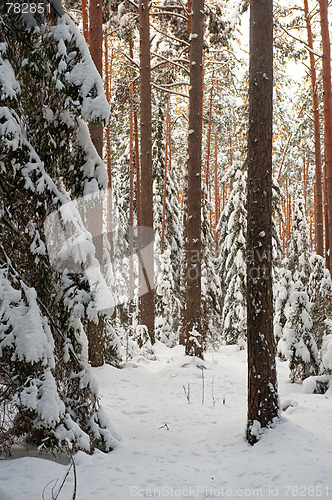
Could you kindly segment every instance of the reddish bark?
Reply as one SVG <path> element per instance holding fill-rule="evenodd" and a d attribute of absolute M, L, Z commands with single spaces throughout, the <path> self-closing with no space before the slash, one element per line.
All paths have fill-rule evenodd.
<path fill-rule="evenodd" d="M 90 26 L 89 29 L 89 50 L 94 63 L 100 75 L 102 76 L 102 41 L 103 37 L 102 30 L 102 4 L 100 0 L 90 0 L 89 11 Z M 90 133 L 92 140 L 99 155 L 102 159 L 103 147 L 103 128 L 102 124 L 90 124 Z"/>
<path fill-rule="evenodd" d="M 319 0 L 320 10 L 321 31 L 323 50 L 323 92 L 324 114 L 324 140 L 325 162 L 326 194 L 326 214 L 327 224 L 325 228 L 326 240 L 326 245 L 325 249 L 326 255 L 326 265 L 331 272 L 331 263 L 332 259 L 330 246 L 332 241 L 332 155 L 332 97 L 331 74 L 331 64 L 330 41 L 328 19 L 328 0 Z"/>
<path fill-rule="evenodd" d="M 215 255 L 217 258 L 219 250 L 218 243 L 218 235 L 217 226 L 219 221 L 220 215 L 220 200 L 219 195 L 218 172 L 218 159 L 217 154 L 218 150 L 217 133 L 215 133 L 215 150 L 214 154 L 215 158 L 214 172 L 215 202 L 215 223 L 214 227 L 215 233 Z"/>
<path fill-rule="evenodd" d="M 99 73 L 102 77 L 102 3 L 98 0 L 90 0 L 89 11 L 89 18 L 90 22 L 89 31 L 89 47 L 92 58 Z M 89 342 L 89 360 L 92 366 L 101 366 L 104 362 L 104 320 L 100 317 L 98 325 L 90 321 L 88 323 L 87 333 Z M 96 243 L 95 241 L 96 256 L 101 266 L 103 261 L 102 228 L 103 224 L 102 213 L 97 217 L 88 224 L 88 229 L 93 228 L 92 232 L 98 236 Z M 90 124 L 89 128 L 92 141 L 100 157 L 102 158 L 103 148 L 103 128 L 102 124 Z"/>
<path fill-rule="evenodd" d="M 321 153 L 320 130 L 319 103 L 317 89 L 317 78 L 315 62 L 315 57 L 313 52 L 309 52 L 311 73 L 312 94 L 313 100 L 314 129 L 315 133 L 314 139 L 315 143 L 315 223 L 315 230 L 316 252 L 323 257 L 324 251 L 324 245 L 323 210 L 322 179 L 322 164 Z M 309 15 L 308 0 L 304 0 L 304 7 L 308 39 L 308 45 L 311 50 L 313 50 L 313 40 L 310 16 Z"/>
<path fill-rule="evenodd" d="M 82 14 L 83 30 L 83 34 L 86 42 L 89 43 L 89 19 L 88 4 L 88 0 L 82 0 Z"/>

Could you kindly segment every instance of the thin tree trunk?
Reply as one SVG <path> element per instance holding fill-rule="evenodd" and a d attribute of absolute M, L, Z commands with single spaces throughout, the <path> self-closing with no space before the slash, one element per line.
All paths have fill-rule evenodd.
<path fill-rule="evenodd" d="M 89 29 L 89 50 L 94 63 L 100 75 L 102 76 L 102 42 L 103 38 L 102 27 L 102 4 L 100 0 L 90 0 L 89 11 L 90 26 Z M 99 124 L 90 124 L 90 134 L 94 145 L 100 157 L 103 158 L 103 127 L 101 123 Z"/>
<path fill-rule="evenodd" d="M 181 297 L 180 323 L 179 340 L 179 345 L 186 345 L 188 324 L 188 312 L 187 308 L 188 304 L 187 296 L 188 282 L 188 225 L 187 221 L 188 215 L 188 205 L 187 201 L 188 191 L 188 168 L 185 173 L 184 186 L 182 191 L 181 208 L 183 208 L 183 243 L 182 260 L 180 293 Z M 188 14 L 187 27 L 189 36 L 192 34 L 192 0 L 187 0 L 187 8 Z M 178 173 L 178 180 L 182 176 Z"/>
<path fill-rule="evenodd" d="M 152 236 L 153 230 L 153 188 L 152 165 L 152 135 L 151 112 L 151 81 L 150 48 L 149 7 L 149 0 L 140 0 L 139 5 L 140 43 L 140 104 L 141 162 L 141 210 L 139 252 L 140 262 L 140 323 L 146 326 L 152 345 L 155 341 L 154 332 L 154 317 L 155 313 L 154 304 L 154 261 L 153 240 Z"/>
<path fill-rule="evenodd" d="M 213 92 L 213 86 L 211 85 L 210 93 L 209 110 L 209 120 L 208 124 L 206 154 L 205 170 L 206 186 L 207 194 L 208 196 L 210 190 L 209 185 L 209 180 L 210 158 L 210 153 L 211 139 L 212 117 Z"/>
<path fill-rule="evenodd" d="M 323 92 L 324 114 L 324 140 L 325 162 L 326 194 L 326 214 L 327 224 L 325 228 L 326 238 L 326 244 L 325 248 L 326 256 L 326 263 L 329 270 L 332 271 L 331 266 L 332 259 L 330 246 L 332 241 L 332 155 L 332 97 L 331 74 L 331 60 L 330 41 L 328 19 L 328 0 L 319 0 L 322 42 L 323 48 Z"/>
<path fill-rule="evenodd" d="M 89 19 L 88 4 L 88 0 L 82 0 L 82 14 L 83 30 L 83 34 L 86 42 L 89 43 Z"/>
<path fill-rule="evenodd" d="M 111 150 L 111 144 L 110 129 L 109 124 L 106 128 L 106 154 L 107 170 L 108 178 L 107 197 L 106 195 L 107 203 L 107 211 L 106 218 L 107 230 L 107 234 L 110 246 L 110 255 L 112 264 L 114 260 L 113 229 L 112 210 L 113 206 L 112 195 L 112 173 Z M 107 35 L 104 40 L 105 50 L 105 90 L 107 101 L 110 104 L 111 94 L 111 82 L 112 60 L 112 55 L 110 60 L 109 58 L 108 41 Z"/>
<path fill-rule="evenodd" d="M 319 105 L 317 89 L 317 78 L 315 62 L 315 57 L 313 53 L 309 52 L 311 72 L 311 78 L 313 102 L 314 128 L 315 134 L 315 199 L 315 230 L 316 252 L 323 257 L 324 253 L 324 232 L 323 223 L 322 178 L 321 140 L 320 135 L 320 128 Z M 313 39 L 308 4 L 308 0 L 304 0 L 304 6 L 309 48 L 313 51 Z"/>
<path fill-rule="evenodd" d="M 270 425 L 279 414 L 273 327 L 272 264 L 272 104 L 273 82 L 273 0 L 256 0 L 251 2 L 250 19 L 250 55 L 249 78 L 249 120 L 248 143 L 248 209 L 247 242 L 247 326 L 248 348 L 248 406 L 247 439 L 250 444 L 255 444 L 260 437 L 261 431 Z"/>
<path fill-rule="evenodd" d="M 186 354 L 203 358 L 202 341 L 200 332 L 202 311 L 201 306 L 201 174 L 202 152 L 202 119 L 203 77 L 203 22 L 204 0 L 193 0 L 192 4 L 190 54 L 189 116 L 188 151 L 187 167 L 188 179 L 186 197 L 187 201 L 186 205 L 187 213 L 186 221 L 187 229 L 186 235 L 187 239 L 186 246 L 186 268 L 187 272 L 185 297 L 186 321 L 185 329 L 186 333 Z"/>
<path fill-rule="evenodd" d="M 165 156 L 164 177 L 164 181 L 163 204 L 162 222 L 161 245 L 161 253 L 164 253 L 165 226 L 166 212 L 166 206 L 167 184 L 167 173 L 171 168 L 171 152 L 170 129 L 170 95 L 169 93 L 167 99 L 166 122 L 166 147 Z"/>
<path fill-rule="evenodd" d="M 137 112 L 134 110 L 134 128 L 135 156 L 136 178 L 136 199 L 137 221 L 137 225 L 140 226 L 141 224 L 141 183 L 140 166 L 139 143 L 139 132 Z"/>
<path fill-rule="evenodd" d="M 140 170 L 139 146 L 138 120 L 137 113 L 134 109 L 133 113 L 134 127 L 135 156 L 136 178 L 136 199 L 137 221 L 137 225 L 140 226 L 141 216 L 141 193 Z M 129 47 L 130 55 L 131 59 L 134 59 L 132 38 L 130 38 L 129 43 Z M 135 83 L 133 86 L 133 93 L 135 89 Z"/>
<path fill-rule="evenodd" d="M 89 9 L 89 18 L 90 22 L 89 31 L 89 47 L 92 58 L 97 69 L 102 77 L 102 6 L 100 0 L 90 0 Z M 89 344 L 89 361 L 92 366 L 101 366 L 104 362 L 104 320 L 100 317 L 98 325 L 88 320 L 87 329 L 87 333 Z M 88 214 L 88 229 L 94 235 L 96 235 L 95 242 L 96 256 L 102 268 L 103 262 L 103 253 L 102 230 L 103 222 L 102 205 L 100 202 L 98 208 L 93 214 Z M 90 124 L 89 128 L 92 141 L 101 159 L 102 158 L 103 140 L 103 129 L 102 124 Z"/>
<path fill-rule="evenodd" d="M 220 215 L 220 198 L 219 194 L 218 171 L 218 155 L 217 157 L 218 150 L 217 133 L 215 133 L 215 148 L 214 155 L 215 163 L 214 167 L 215 201 L 215 227 L 214 225 L 215 233 L 215 256 L 217 257 L 219 252 L 218 239 L 218 235 L 217 226 L 219 221 Z"/>
<path fill-rule="evenodd" d="M 110 104 L 111 94 L 111 83 L 112 61 L 112 55 L 110 60 L 109 57 L 108 40 L 106 36 L 104 40 L 105 50 L 105 90 L 107 101 Z M 108 184 L 108 189 L 112 189 L 112 181 L 111 148 L 110 133 L 110 129 L 108 126 L 106 129 L 106 158 L 107 162 Z"/>
<path fill-rule="evenodd" d="M 134 279 L 133 246 L 133 230 L 134 222 L 133 213 L 134 215 L 133 207 L 133 203 L 134 187 L 133 183 L 134 163 L 134 129 L 133 111 L 130 112 L 130 160 L 129 183 L 129 312 L 131 316 L 133 312 Z M 132 85 L 131 87 L 131 99 L 132 97 Z"/>

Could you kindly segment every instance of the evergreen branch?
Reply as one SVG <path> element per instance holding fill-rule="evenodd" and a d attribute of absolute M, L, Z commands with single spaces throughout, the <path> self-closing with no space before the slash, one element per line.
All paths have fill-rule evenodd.
<path fill-rule="evenodd" d="M 165 92 L 173 94 L 178 95 L 185 98 L 189 98 L 189 96 L 185 94 L 179 92 L 173 91 L 158 85 L 152 82 L 152 86 L 156 88 Z"/>
<path fill-rule="evenodd" d="M 174 40 L 188 47 L 190 47 L 190 44 L 184 40 L 182 40 L 174 36 L 168 34 L 163 31 L 159 30 L 153 23 L 151 23 L 151 27 L 156 31 L 161 34 L 167 38 Z"/>
<path fill-rule="evenodd" d="M 128 2 L 129 3 L 133 6 L 138 10 L 139 10 L 139 5 L 137 4 L 132 0 L 127 0 Z"/>
<path fill-rule="evenodd" d="M 139 63 L 138 63 L 127 54 L 125 52 L 121 50 L 118 50 L 114 52 L 119 52 L 121 54 L 131 62 L 135 67 L 139 69 L 140 68 Z"/>
<path fill-rule="evenodd" d="M 164 88 L 168 87 L 172 87 L 176 86 L 174 87 L 185 85 L 189 86 L 190 85 L 189 82 L 184 81 L 182 82 L 177 82 L 166 84 L 162 84 Z"/>
<path fill-rule="evenodd" d="M 181 64 L 178 63 L 178 61 L 184 62 L 189 64 L 189 60 L 181 58 L 171 59 L 169 59 L 153 52 L 150 54 L 152 55 L 163 60 L 166 63 L 170 63 L 180 68 L 189 74 L 190 70 Z M 158 63 L 152 67 L 151 70 L 152 70 L 161 65 L 161 63 Z"/>
<path fill-rule="evenodd" d="M 322 56 L 323 55 L 319 54 L 309 47 L 307 43 L 303 40 L 299 39 L 301 38 L 296 37 L 293 35 L 280 24 L 279 23 L 279 27 L 289 36 L 295 40 L 299 42 L 304 45 L 307 50 L 311 53 L 320 58 L 322 58 Z"/>
<path fill-rule="evenodd" d="M 161 11 L 159 12 L 152 12 L 151 11 L 150 16 L 153 16 L 168 15 L 181 18 L 187 22 L 187 17 L 181 14 L 176 13 L 169 11 Z"/>
<path fill-rule="evenodd" d="M 20 281 L 23 286 L 28 288 L 33 288 L 27 281 L 16 269 L 10 258 L 6 252 L 2 244 L 0 244 L 0 248 L 2 251 L 9 267 L 13 273 L 16 278 Z M 36 300 L 39 306 L 43 309 L 44 313 L 58 334 L 62 339 L 62 340 L 66 341 L 66 338 L 58 326 L 55 322 L 51 314 L 46 306 L 40 299 L 37 294 Z M 80 362 L 75 352 L 71 348 L 70 352 L 79 365 Z"/>
<path fill-rule="evenodd" d="M 279 171 L 277 178 L 277 182 L 279 182 L 280 177 L 281 173 L 284 163 L 288 149 L 290 143 L 295 134 L 295 131 L 294 131 L 290 133 L 289 134 L 283 153 L 280 166 Z M 297 117 L 297 119 L 298 119 L 303 111 L 304 108 L 304 104 L 303 104 Z"/>
<path fill-rule="evenodd" d="M 151 6 L 151 7 L 155 7 L 161 9 L 174 9 L 185 10 L 183 6 L 184 5 L 160 5 L 157 3 L 153 3 L 152 1 Z"/>

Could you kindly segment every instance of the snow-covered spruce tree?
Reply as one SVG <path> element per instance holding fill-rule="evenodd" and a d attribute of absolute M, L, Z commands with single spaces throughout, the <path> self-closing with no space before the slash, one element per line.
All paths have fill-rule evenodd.
<path fill-rule="evenodd" d="M 310 265 L 309 261 L 310 255 L 310 251 L 309 234 L 305 211 L 304 199 L 298 196 L 295 200 L 295 204 L 292 219 L 292 237 L 290 241 L 287 253 L 288 257 L 288 268 L 292 273 L 293 281 L 301 280 L 304 286 L 306 287 L 310 276 Z"/>
<path fill-rule="evenodd" d="M 5 450 L 17 439 L 33 443 L 41 449 L 92 451 L 96 446 L 109 451 L 113 447 L 114 440 L 111 428 L 98 403 L 97 389 L 89 369 L 87 340 L 83 326 L 84 318 L 97 321 L 102 308 L 110 308 L 112 297 L 101 273 L 91 235 L 85 230 L 79 210 L 70 199 L 90 195 L 89 207 L 93 208 L 101 188 L 106 188 L 107 180 L 105 169 L 92 144 L 85 121 L 107 119 L 108 109 L 100 79 L 92 62 L 83 38 L 67 14 L 59 18 L 55 12 L 49 25 L 42 14 L 23 16 L 1 6 L 0 11 L 0 202 L 0 386 L 0 410 L 8 419 L 1 418 L 0 447 Z"/>
<path fill-rule="evenodd" d="M 181 214 L 177 196 L 178 188 L 173 165 L 169 164 L 170 157 L 169 155 L 166 176 L 166 194 L 165 190 L 165 158 L 166 142 L 165 127 L 166 123 L 164 110 L 166 96 L 157 92 L 153 104 L 155 118 L 153 129 L 152 153 L 153 157 L 154 195 L 154 226 L 156 263 L 155 261 L 156 283 L 155 305 L 156 309 L 156 338 L 168 345 L 174 345 L 177 340 L 177 336 L 180 301 L 180 282 L 182 242 L 181 231 Z M 162 235 L 164 231 L 164 253 L 160 255 Z"/>
<path fill-rule="evenodd" d="M 218 225 L 220 232 L 220 249 L 219 262 L 222 284 L 224 291 L 224 299 L 222 315 L 222 338 L 229 344 L 242 343 L 246 336 L 246 222 L 247 218 L 246 205 L 246 176 L 241 170 L 237 170 L 234 179 L 233 189 L 229 196 L 225 207 L 221 215 Z"/>
<path fill-rule="evenodd" d="M 177 338 L 174 326 L 174 319 L 178 316 L 179 306 L 179 301 L 174 294 L 174 285 L 171 258 L 171 250 L 167 249 L 159 256 L 160 262 L 160 269 L 157 277 L 156 290 L 156 319 L 155 330 L 156 338 L 166 345 L 172 347 L 176 344 Z"/>
<path fill-rule="evenodd" d="M 247 202 L 246 183 L 246 174 L 240 170 L 240 160 L 236 159 L 233 166 L 234 172 L 230 171 L 228 176 L 233 179 L 233 189 L 228 198 L 225 207 L 218 224 L 220 235 L 219 239 L 220 247 L 220 253 L 218 259 L 221 279 L 224 290 L 224 301 L 222 315 L 222 337 L 228 343 L 234 344 L 238 342 L 242 345 L 246 337 L 246 233 L 247 215 L 246 206 Z M 278 276 L 281 251 L 281 246 L 276 224 L 273 218 L 272 229 L 272 270 L 274 278 Z M 277 183 L 273 180 L 272 193 L 272 202 L 273 214 L 281 216 L 280 205 L 280 190 Z"/>
<path fill-rule="evenodd" d="M 311 333 L 313 324 L 310 313 L 311 305 L 307 294 L 301 281 L 297 281 L 294 285 L 294 291 L 291 293 L 289 301 L 285 309 L 286 323 L 283 329 L 283 335 L 278 344 L 278 350 L 285 358 L 289 360 L 290 378 L 292 382 L 301 382 L 309 376 L 318 374 L 319 366 L 318 351 L 316 343 Z"/>
<path fill-rule="evenodd" d="M 317 344 L 318 349 L 322 348 L 322 343 L 325 336 L 332 333 L 331 325 L 332 317 L 332 283 L 330 274 L 328 270 L 325 266 L 324 259 L 320 256 L 314 253 L 309 260 L 311 271 L 307 288 L 311 304 L 311 316 L 313 323 L 312 334 Z"/>
<path fill-rule="evenodd" d="M 283 290 L 282 282 L 280 292 L 284 299 L 276 302 L 276 311 L 275 332 L 280 338 L 278 345 L 278 351 L 290 361 L 291 381 L 301 381 L 311 375 L 317 375 L 321 371 L 319 353 L 324 336 L 328 331 L 328 325 L 325 321 L 327 314 L 331 285 L 325 272 L 322 258 L 316 255 L 310 256 L 309 247 L 309 236 L 303 199 L 300 197 L 296 199 L 292 223 L 292 236 L 288 249 L 288 257 L 285 261 L 285 267 L 279 275 L 288 282 L 283 284 L 287 290 Z M 287 321 L 283 326 L 285 316 Z"/>
<path fill-rule="evenodd" d="M 217 267 L 218 263 L 217 259 L 212 256 L 213 246 L 213 241 L 208 213 L 208 201 L 204 191 L 203 193 L 202 206 L 202 224 L 201 279 L 202 307 L 202 325 L 201 325 L 203 341 L 203 347 L 205 351 L 209 345 L 216 346 L 220 343 L 221 315 L 221 303 L 222 293 L 221 282 Z"/>
<path fill-rule="evenodd" d="M 274 287 L 274 307 L 275 311 L 274 318 L 274 333 L 277 344 L 283 336 L 283 330 L 287 320 L 285 310 L 289 305 L 290 298 L 294 290 L 294 283 L 292 277 L 292 273 L 285 267 L 280 267 L 278 275 L 278 280 Z"/>

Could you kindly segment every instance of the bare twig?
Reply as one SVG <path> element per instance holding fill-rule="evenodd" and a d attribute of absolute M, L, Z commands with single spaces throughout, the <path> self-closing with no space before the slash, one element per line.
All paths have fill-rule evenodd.
<path fill-rule="evenodd" d="M 73 467 L 74 485 L 74 489 L 73 493 L 72 500 L 74 500 L 76 499 L 77 487 L 77 474 L 76 465 L 73 456 L 71 456 L 72 465 Z"/>
<path fill-rule="evenodd" d="M 204 372 L 204 368 L 202 365 L 201 369 L 202 375 L 202 404 L 204 404 L 205 388 Z"/>
<path fill-rule="evenodd" d="M 186 389 L 185 385 L 183 385 L 183 389 L 186 396 L 186 398 L 189 404 L 190 402 L 190 385 L 188 382 L 187 389 Z"/>

